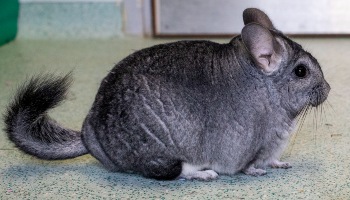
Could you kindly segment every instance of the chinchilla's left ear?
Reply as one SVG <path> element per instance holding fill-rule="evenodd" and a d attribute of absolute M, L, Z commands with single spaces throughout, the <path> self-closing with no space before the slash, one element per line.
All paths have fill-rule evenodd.
<path fill-rule="evenodd" d="M 274 29 L 274 27 L 271 21 L 267 15 L 262 11 L 256 8 L 248 8 L 244 10 L 243 15 L 243 20 L 245 25 L 249 24 L 250 23 L 255 23 L 259 24 L 268 29 Z"/>
<path fill-rule="evenodd" d="M 241 36 L 243 42 L 258 68 L 261 68 L 264 73 L 269 74 L 273 73 L 273 72 L 278 70 L 282 59 L 282 55 L 281 46 L 273 35 L 268 29 L 261 25 L 256 23 L 250 23 L 245 26 L 242 30 Z"/>

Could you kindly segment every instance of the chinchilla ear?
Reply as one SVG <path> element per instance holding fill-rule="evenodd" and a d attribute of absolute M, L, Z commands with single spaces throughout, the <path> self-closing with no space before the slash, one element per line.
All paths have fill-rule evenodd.
<path fill-rule="evenodd" d="M 257 23 L 263 26 L 268 29 L 274 29 L 274 27 L 271 21 L 267 15 L 262 11 L 258 9 L 254 8 L 248 8 L 244 10 L 243 15 L 243 20 L 245 25 L 249 24 L 250 23 Z"/>
<path fill-rule="evenodd" d="M 249 53 L 252 55 L 253 59 L 257 66 L 261 68 L 265 73 L 270 74 L 279 69 L 282 58 L 281 49 L 280 45 L 272 34 L 269 30 L 259 24 L 254 23 L 250 23 L 243 28 L 241 34 L 242 40 Z"/>

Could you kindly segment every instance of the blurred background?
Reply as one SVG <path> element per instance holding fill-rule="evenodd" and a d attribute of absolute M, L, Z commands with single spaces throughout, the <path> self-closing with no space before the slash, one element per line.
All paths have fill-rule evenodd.
<path fill-rule="evenodd" d="M 140 37 L 208 36 L 231 36 L 235 34 L 239 34 L 243 24 L 241 15 L 243 10 L 248 7 L 256 7 L 265 11 L 273 20 L 276 27 L 289 35 L 298 36 L 337 36 L 350 35 L 350 2 L 345 0 L 305 0 L 286 1 L 272 0 L 267 1 L 255 0 L 244 1 L 234 0 L 124 0 L 0 0 L 0 42 L 4 43 L 15 38 L 34 39 L 77 39 L 122 37 L 130 35 Z"/>

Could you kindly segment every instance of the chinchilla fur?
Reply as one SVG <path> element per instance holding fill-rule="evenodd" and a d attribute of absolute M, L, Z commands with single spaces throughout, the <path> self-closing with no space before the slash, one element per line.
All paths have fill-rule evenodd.
<path fill-rule="evenodd" d="M 254 8 L 244 10 L 243 17 L 245 25 L 241 33 L 226 44 L 220 44 L 208 41 L 182 41 L 158 45 L 140 50 L 128 56 L 117 64 L 102 81 L 94 102 L 84 122 L 80 132 L 64 128 L 47 115 L 48 110 L 58 105 L 64 98 L 71 80 L 70 74 L 64 77 L 46 76 L 37 76 L 26 82 L 18 91 L 14 99 L 9 105 L 4 116 L 8 138 L 21 150 L 42 159 L 67 159 L 90 153 L 111 171 L 138 173 L 146 177 L 165 180 L 179 178 L 209 180 L 217 178 L 219 174 L 233 174 L 241 172 L 251 175 L 265 175 L 265 167 L 284 168 L 292 167 L 289 163 L 278 161 L 296 124 L 296 120 L 306 108 L 318 106 L 327 99 L 330 88 L 316 59 L 299 45 L 278 31 L 265 13 Z"/>

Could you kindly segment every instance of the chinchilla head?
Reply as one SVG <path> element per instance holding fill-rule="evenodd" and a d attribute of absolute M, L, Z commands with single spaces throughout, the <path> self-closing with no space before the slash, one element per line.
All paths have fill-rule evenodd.
<path fill-rule="evenodd" d="M 267 15 L 263 12 L 257 9 L 251 8 L 244 11 L 243 16 L 245 27 L 242 29 L 241 38 L 244 45 L 249 54 L 254 66 L 258 69 L 278 92 L 281 103 L 288 112 L 296 117 L 301 111 L 310 106 L 316 107 L 326 100 L 326 99 L 331 88 L 324 78 L 323 73 L 317 60 L 309 53 L 304 50 L 301 46 L 284 35 L 274 27 Z"/>

